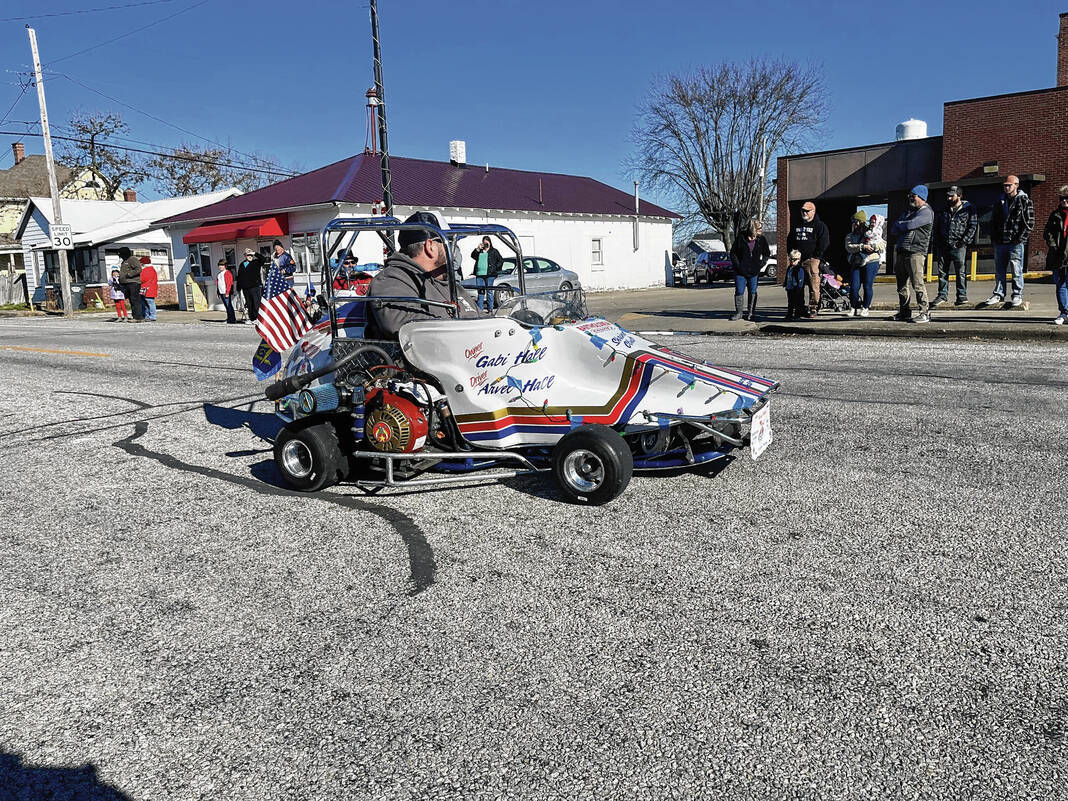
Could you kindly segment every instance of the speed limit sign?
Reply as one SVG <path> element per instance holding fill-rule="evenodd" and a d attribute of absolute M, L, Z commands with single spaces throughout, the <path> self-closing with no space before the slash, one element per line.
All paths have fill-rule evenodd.
<path fill-rule="evenodd" d="M 72 227 L 69 225 L 51 225 L 50 230 L 53 247 L 56 249 L 68 250 L 73 249 L 72 232 Z"/>

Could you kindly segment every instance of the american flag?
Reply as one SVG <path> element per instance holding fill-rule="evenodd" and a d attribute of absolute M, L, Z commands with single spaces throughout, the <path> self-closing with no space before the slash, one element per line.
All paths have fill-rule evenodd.
<path fill-rule="evenodd" d="M 267 277 L 264 293 L 257 320 L 256 329 L 266 343 L 280 353 L 284 353 L 307 331 L 311 328 L 311 322 L 296 291 L 287 283 L 283 274 L 277 266 L 272 266 Z"/>

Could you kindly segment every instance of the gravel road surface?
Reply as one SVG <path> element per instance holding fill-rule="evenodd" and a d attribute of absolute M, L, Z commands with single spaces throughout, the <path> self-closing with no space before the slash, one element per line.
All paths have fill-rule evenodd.
<path fill-rule="evenodd" d="M 187 799 L 631 798 L 1044 799 L 1068 797 L 1068 518 L 1064 484 L 1068 415 L 1068 350 L 1051 344 L 754 337 L 673 338 L 675 349 L 782 381 L 771 411 L 776 440 L 759 462 L 743 457 L 721 470 L 637 476 L 620 500 L 600 509 L 568 506 L 541 476 L 451 489 L 370 496 L 344 485 L 309 497 L 280 488 L 269 451 L 277 426 L 248 367 L 256 339 L 251 327 L 0 320 L 0 456 L 7 485 L 0 501 L 0 798 Z"/>

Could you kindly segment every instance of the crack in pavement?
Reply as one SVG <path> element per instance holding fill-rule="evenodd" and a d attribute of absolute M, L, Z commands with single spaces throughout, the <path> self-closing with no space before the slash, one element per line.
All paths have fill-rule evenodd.
<path fill-rule="evenodd" d="M 436 580 L 436 563 L 433 552 L 424 533 L 408 515 L 397 510 L 351 497 L 334 495 L 330 493 L 306 493 L 273 486 L 251 477 L 232 475 L 216 469 L 185 462 L 172 455 L 150 450 L 136 441 L 148 431 L 148 421 L 136 421 L 133 433 L 112 443 L 116 447 L 135 457 L 151 459 L 171 469 L 231 483 L 250 489 L 260 494 L 284 497 L 309 498 L 336 504 L 349 509 L 371 513 L 386 522 L 400 535 L 408 554 L 412 587 L 407 595 L 415 596 L 431 586 Z"/>

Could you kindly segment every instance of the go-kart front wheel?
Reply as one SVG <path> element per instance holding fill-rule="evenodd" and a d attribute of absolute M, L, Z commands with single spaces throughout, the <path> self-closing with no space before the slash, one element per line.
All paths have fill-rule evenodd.
<path fill-rule="evenodd" d="M 592 505 L 601 505 L 618 497 L 628 485 L 633 471 L 633 457 L 629 448 L 621 436 L 609 427 L 598 425 L 582 425 L 564 436 L 556 445 L 552 454 L 552 473 L 559 487 L 570 502 Z"/>
<path fill-rule="evenodd" d="M 347 461 L 340 451 L 337 433 L 333 425 L 327 421 L 310 424 L 288 425 L 281 430 L 275 440 L 274 455 L 276 465 L 285 483 L 296 490 L 313 492 L 335 483 L 347 475 Z"/>

